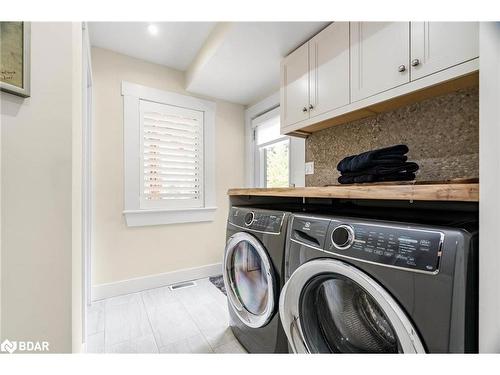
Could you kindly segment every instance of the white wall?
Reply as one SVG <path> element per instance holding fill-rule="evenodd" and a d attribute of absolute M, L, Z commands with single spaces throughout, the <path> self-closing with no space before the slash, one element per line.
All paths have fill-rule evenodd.
<path fill-rule="evenodd" d="M 72 144 L 72 235 L 72 279 L 71 283 L 72 295 L 71 305 L 72 307 L 72 324 L 71 328 L 72 336 L 72 352 L 80 352 L 84 349 L 82 345 L 85 340 L 83 318 L 84 303 L 83 288 L 84 284 L 83 269 L 84 258 L 83 257 L 82 234 L 83 216 L 82 200 L 83 194 L 82 188 L 83 172 L 83 69 L 83 47 L 82 22 L 73 22 L 72 27 L 73 46 L 72 51 Z"/>
<path fill-rule="evenodd" d="M 72 135 L 78 128 L 78 98 L 74 97 L 75 90 L 82 90 L 78 86 L 78 39 L 82 37 L 78 23 L 33 23 L 31 29 L 31 97 L 25 99 L 1 92 L 1 192 L 2 196 L 1 219 L 1 257 L 2 339 L 21 340 L 49 340 L 51 352 L 72 352 L 72 346 Z"/>
<path fill-rule="evenodd" d="M 494 23 L 482 22 L 480 26 L 480 166 L 480 232 L 479 315 L 479 346 L 480 352 L 500 352 L 500 253 L 498 243 L 498 232 L 500 220 L 500 202 L 498 193 L 500 184 L 500 158 L 498 154 L 498 147 L 500 139 L 500 23 Z"/>
<path fill-rule="evenodd" d="M 116 282 L 221 262 L 223 256 L 228 205 L 227 189 L 244 185 L 244 106 L 216 100 L 216 203 L 218 207 L 215 222 L 165 225 L 127 228 L 122 212 L 124 208 L 123 165 L 123 100 L 121 94 L 121 81 L 123 80 L 163 90 L 187 94 L 184 89 L 184 74 L 178 71 L 99 48 L 92 48 L 92 55 L 95 113 L 94 136 L 94 164 L 95 230 L 92 269 L 93 285 Z"/>

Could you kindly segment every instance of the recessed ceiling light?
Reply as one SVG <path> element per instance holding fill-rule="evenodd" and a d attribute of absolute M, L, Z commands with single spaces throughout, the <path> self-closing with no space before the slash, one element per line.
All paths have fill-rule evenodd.
<path fill-rule="evenodd" d="M 149 24 L 147 30 L 148 28 L 149 33 L 152 35 L 157 35 L 159 30 L 157 26 L 153 24 Z"/>

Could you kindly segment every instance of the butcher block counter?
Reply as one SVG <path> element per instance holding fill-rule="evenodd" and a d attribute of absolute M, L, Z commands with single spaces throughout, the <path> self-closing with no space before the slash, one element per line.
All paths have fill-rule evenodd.
<path fill-rule="evenodd" d="M 320 187 L 284 188 L 241 188 L 231 189 L 227 192 L 230 197 L 247 196 L 302 198 L 323 198 L 385 200 L 426 201 L 479 202 L 479 183 L 443 183 L 437 184 L 433 183 L 413 184 L 387 184 L 336 185 L 334 186 Z"/>

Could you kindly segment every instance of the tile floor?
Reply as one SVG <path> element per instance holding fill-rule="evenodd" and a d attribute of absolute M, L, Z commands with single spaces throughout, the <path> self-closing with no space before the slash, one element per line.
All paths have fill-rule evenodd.
<path fill-rule="evenodd" d="M 164 287 L 111 298 L 93 303 L 89 310 L 87 319 L 88 325 L 87 352 L 92 353 L 246 353 L 245 349 L 240 345 L 229 328 L 226 296 L 219 291 L 208 279 L 196 280 L 196 286 L 172 291 L 168 287 Z"/>

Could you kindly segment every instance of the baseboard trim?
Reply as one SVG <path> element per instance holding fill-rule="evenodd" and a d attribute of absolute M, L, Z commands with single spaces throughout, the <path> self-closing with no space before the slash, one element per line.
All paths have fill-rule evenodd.
<path fill-rule="evenodd" d="M 212 276 L 220 275 L 222 272 L 222 263 L 216 263 L 199 267 L 184 269 L 176 271 L 136 278 L 110 283 L 97 285 L 92 287 L 92 301 L 94 301 L 126 294 L 133 293 L 165 286 L 181 282 L 189 281 Z"/>

